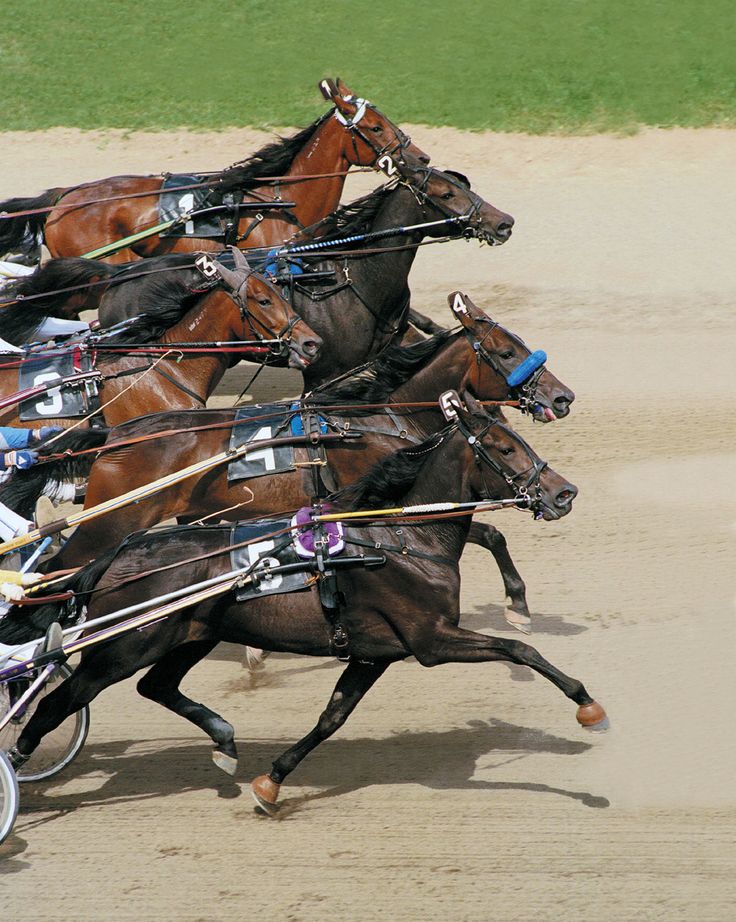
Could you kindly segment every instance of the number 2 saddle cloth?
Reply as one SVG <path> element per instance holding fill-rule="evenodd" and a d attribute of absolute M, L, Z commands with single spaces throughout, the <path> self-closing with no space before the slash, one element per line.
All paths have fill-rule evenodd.
<path fill-rule="evenodd" d="M 165 177 L 159 200 L 159 214 L 160 222 L 174 220 L 187 213 L 215 205 L 232 203 L 234 199 L 231 193 L 215 196 L 211 188 L 203 187 L 184 190 L 180 187 L 200 184 L 204 177 L 178 174 Z M 178 224 L 159 236 L 177 238 L 190 236 L 200 238 L 222 238 L 224 234 L 224 224 L 220 213 L 211 213 L 197 216 L 190 221 Z"/>

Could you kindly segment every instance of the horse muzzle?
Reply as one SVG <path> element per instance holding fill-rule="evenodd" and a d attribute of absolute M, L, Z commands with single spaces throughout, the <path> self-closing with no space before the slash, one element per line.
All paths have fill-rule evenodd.
<path fill-rule="evenodd" d="M 309 367 L 318 356 L 322 345 L 322 339 L 310 331 L 310 335 L 295 336 L 288 344 L 289 355 L 288 366 L 299 370 L 303 370 Z"/>

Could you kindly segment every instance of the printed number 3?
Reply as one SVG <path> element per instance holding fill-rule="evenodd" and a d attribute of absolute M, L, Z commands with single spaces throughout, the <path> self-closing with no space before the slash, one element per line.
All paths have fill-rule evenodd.
<path fill-rule="evenodd" d="M 38 414 L 44 416 L 59 416 L 63 408 L 63 402 L 60 388 L 53 388 L 48 391 L 47 400 L 36 402 L 35 409 Z M 33 386 L 38 386 L 47 382 L 59 379 L 62 376 L 57 372 L 45 372 L 36 376 L 33 381 Z"/>

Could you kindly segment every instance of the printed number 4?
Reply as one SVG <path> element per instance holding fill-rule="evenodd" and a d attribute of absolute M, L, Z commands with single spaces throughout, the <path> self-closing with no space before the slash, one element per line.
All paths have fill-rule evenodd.
<path fill-rule="evenodd" d="M 246 452 L 245 459 L 250 462 L 259 460 L 263 462 L 266 470 L 275 470 L 276 466 L 276 461 L 273 448 L 269 446 L 251 451 Z M 272 431 L 270 427 L 261 427 L 254 435 L 250 441 L 254 442 L 271 439 L 272 437 Z"/>

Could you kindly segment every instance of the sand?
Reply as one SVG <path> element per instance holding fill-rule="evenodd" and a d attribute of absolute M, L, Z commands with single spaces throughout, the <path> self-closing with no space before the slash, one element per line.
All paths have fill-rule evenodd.
<path fill-rule="evenodd" d="M 280 920 L 686 920 L 725 920 L 733 917 L 736 801 L 733 654 L 735 638 L 733 574 L 736 516 L 734 260 L 736 131 L 647 131 L 632 137 L 535 138 L 415 127 L 411 135 L 439 164 L 466 172 L 479 192 L 518 220 L 511 242 L 497 250 L 461 242 L 422 249 L 411 276 L 415 307 L 447 323 L 446 293 L 458 287 L 533 346 L 548 351 L 550 368 L 578 393 L 570 418 L 544 428 L 514 417 L 540 454 L 581 488 L 572 515 L 560 523 L 537 523 L 513 512 L 495 515 L 528 586 L 537 649 L 565 671 L 582 679 L 609 712 L 613 728 L 605 735 L 588 735 L 576 726 L 573 706 L 548 683 L 522 668 L 494 664 L 423 669 L 414 662 L 393 666 L 338 735 L 326 743 L 291 776 L 278 820 L 254 814 L 248 782 L 316 722 L 341 668 L 334 662 L 274 655 L 261 673 L 248 674 L 239 649 L 222 647 L 186 680 L 186 692 L 220 710 L 236 727 L 241 759 L 235 779 L 226 778 L 209 760 L 209 742 L 186 722 L 137 697 L 132 681 L 115 687 L 93 702 L 91 735 L 79 759 L 53 782 L 24 787 L 16 831 L 0 849 L 0 905 L 4 917 L 205 920 L 232 916 Z M 0 135 L 0 196 L 20 195 L 113 173 L 218 168 L 246 155 L 266 137 L 258 132 L 129 134 L 60 131 Z M 503 586 L 488 554 L 471 547 L 462 561 L 464 625 L 516 638 L 503 621 Z M 299 386 L 295 376 L 273 370 L 258 384 L 256 399 L 287 395 Z M 238 371 L 213 400 L 225 405 L 245 378 Z M 349 196 L 367 187 L 362 177 L 349 186 Z"/>

